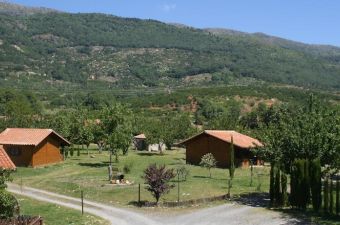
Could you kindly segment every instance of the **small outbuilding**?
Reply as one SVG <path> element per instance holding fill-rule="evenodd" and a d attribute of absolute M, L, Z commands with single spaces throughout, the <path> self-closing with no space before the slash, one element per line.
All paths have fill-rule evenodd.
<path fill-rule="evenodd" d="M 30 167 L 35 167 L 48 164 L 57 163 L 63 160 L 63 157 L 60 150 L 64 146 L 69 146 L 70 142 L 65 139 L 60 135 L 51 129 L 40 129 L 18 128 L 8 128 L 0 134 L 0 144 L 6 152 L 10 158 L 13 163 L 17 166 Z"/>
<path fill-rule="evenodd" d="M 136 150 L 146 150 L 147 147 L 146 138 L 145 134 L 140 134 L 135 136 L 134 135 L 133 142 L 134 146 Z"/>
<path fill-rule="evenodd" d="M 217 161 L 217 167 L 228 168 L 230 165 L 231 141 L 233 139 L 234 148 L 235 152 L 235 165 L 238 167 L 248 167 L 251 161 L 256 165 L 262 164 L 261 160 L 257 158 L 251 150 L 252 148 L 264 146 L 259 140 L 237 132 L 236 131 L 220 130 L 205 130 L 205 131 L 184 141 L 180 143 L 186 146 L 186 163 L 191 164 L 197 165 L 200 163 L 202 156 L 208 153 L 212 153 Z"/>
<path fill-rule="evenodd" d="M 166 150 L 166 146 L 164 143 L 160 143 L 148 144 L 147 141 L 147 137 L 143 133 L 141 134 L 134 136 L 133 140 L 133 144 L 136 150 L 137 150 L 141 151 L 146 150 L 150 152 L 157 151 L 164 151 Z"/>

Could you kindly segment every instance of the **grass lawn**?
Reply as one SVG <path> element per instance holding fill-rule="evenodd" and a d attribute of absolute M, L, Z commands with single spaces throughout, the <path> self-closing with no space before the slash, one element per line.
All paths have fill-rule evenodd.
<path fill-rule="evenodd" d="M 19 168 L 13 176 L 15 183 L 43 189 L 76 197 L 80 197 L 80 190 L 84 189 L 85 198 L 101 202 L 124 206 L 129 206 L 130 202 L 137 201 L 138 195 L 138 183 L 142 184 L 141 193 L 141 200 L 154 201 L 152 196 L 145 189 L 144 181 L 141 177 L 145 168 L 151 163 L 164 164 L 170 167 L 175 168 L 185 165 L 185 153 L 183 149 L 178 150 L 166 151 L 163 156 L 158 153 L 138 152 L 131 150 L 127 156 L 120 156 L 119 163 L 113 164 L 122 172 L 124 165 L 129 165 L 131 169 L 130 173 L 126 174 L 126 179 L 134 182 L 134 185 L 121 187 L 113 186 L 108 184 L 108 171 L 109 155 L 106 151 L 100 154 L 95 150 L 91 150 L 91 154 L 94 158 L 89 157 L 85 151 L 78 158 L 77 156 L 69 157 L 66 161 L 62 163 L 41 168 Z M 196 166 L 186 165 L 190 172 L 187 181 L 180 182 L 180 199 L 184 200 L 200 198 L 221 195 L 227 193 L 227 181 L 229 174 L 228 169 L 212 169 L 212 179 L 209 178 L 209 173 L 207 169 Z M 252 192 L 256 191 L 260 179 L 261 187 L 261 191 L 267 191 L 269 186 L 269 168 L 265 167 L 254 168 L 254 178 L 253 185 L 250 187 L 250 169 L 236 169 L 235 176 L 231 193 L 235 195 Z M 162 201 L 177 201 L 177 188 L 173 188 L 169 194 L 163 196 Z M 173 182 L 177 185 L 176 178 Z"/>
<path fill-rule="evenodd" d="M 19 195 L 15 195 L 19 202 L 22 215 L 38 215 L 42 216 L 44 220 L 44 224 L 49 225 L 58 225 L 62 224 L 73 225 L 94 225 L 92 224 L 101 225 L 108 225 L 109 222 L 89 214 L 85 214 L 82 216 L 80 212 L 75 210 L 59 206 L 54 204 L 41 202 L 28 198 Z"/>

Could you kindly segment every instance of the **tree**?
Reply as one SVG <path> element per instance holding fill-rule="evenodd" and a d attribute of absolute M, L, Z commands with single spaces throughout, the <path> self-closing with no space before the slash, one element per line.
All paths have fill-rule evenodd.
<path fill-rule="evenodd" d="M 94 138 L 92 131 L 92 125 L 90 124 L 85 124 L 85 125 L 81 127 L 80 132 L 80 142 L 86 146 L 87 148 L 87 153 L 89 156 L 89 145 L 93 142 Z"/>
<path fill-rule="evenodd" d="M 105 107 L 102 111 L 100 117 L 100 124 L 103 134 L 103 142 L 107 144 L 110 149 L 110 154 L 115 154 L 117 162 L 118 160 L 119 151 L 123 151 L 126 154 L 129 146 L 131 142 L 132 132 L 132 124 L 133 118 L 131 110 L 125 106 L 117 103 L 109 107 Z"/>
<path fill-rule="evenodd" d="M 267 124 L 263 123 L 261 137 L 265 144 L 264 148 L 261 148 L 258 155 L 262 155 L 266 159 L 280 168 L 284 173 L 291 174 L 291 204 L 302 209 L 306 208 L 306 204 L 310 201 L 308 194 L 312 188 L 314 191 L 315 201 L 315 206 L 317 209 L 317 193 L 315 193 L 319 188 L 310 184 L 309 177 L 311 173 L 311 169 L 308 165 L 314 160 L 320 160 L 321 166 L 329 165 L 330 170 L 324 171 L 327 173 L 339 171 L 339 165 L 340 131 L 340 126 L 339 111 L 317 100 L 311 95 L 309 100 L 306 105 L 301 106 L 289 107 L 284 106 L 277 110 L 272 116 L 276 120 Z M 296 164 L 296 161 L 301 159 L 305 161 Z M 294 195 L 296 189 L 298 194 Z M 275 185 L 275 181 L 270 183 Z"/>
<path fill-rule="evenodd" d="M 158 168 L 156 164 L 152 164 L 148 166 L 148 167 L 144 172 L 144 176 L 141 178 L 144 178 L 146 184 L 148 185 L 146 189 L 150 192 L 152 193 L 156 200 L 157 205 L 161 196 L 167 193 L 173 188 L 176 186 L 172 184 L 169 184 L 170 180 L 174 178 L 176 176 L 173 169 L 166 169 L 165 165 L 159 166 Z"/>
<path fill-rule="evenodd" d="M 216 166 L 217 162 L 212 153 L 208 153 L 204 155 L 203 155 L 201 159 L 200 166 L 203 167 L 207 168 L 209 172 L 209 176 L 211 179 L 211 168 L 217 167 Z"/>
<path fill-rule="evenodd" d="M 322 189 L 321 176 L 321 169 L 320 160 L 318 159 L 311 161 L 310 166 L 310 172 L 311 178 L 310 178 L 312 202 L 313 207 L 314 211 L 318 212 L 321 206 L 322 201 L 322 197 L 321 193 Z"/>
<path fill-rule="evenodd" d="M 165 128 L 163 136 L 164 142 L 168 150 L 169 149 L 170 150 L 176 140 L 181 140 L 193 134 L 194 130 L 191 123 L 190 117 L 186 114 L 179 114 L 181 115 L 175 114 L 177 115 L 170 115 L 164 116 L 161 118 L 161 122 Z"/>
<path fill-rule="evenodd" d="M 159 147 L 159 150 L 160 154 L 163 154 L 163 147 L 165 143 L 166 137 L 168 135 L 167 132 L 166 124 L 164 124 L 161 120 L 157 119 L 151 119 L 153 120 L 148 120 L 148 123 L 145 129 L 145 134 L 147 138 L 147 142 L 148 144 L 152 144 L 157 143 Z"/>

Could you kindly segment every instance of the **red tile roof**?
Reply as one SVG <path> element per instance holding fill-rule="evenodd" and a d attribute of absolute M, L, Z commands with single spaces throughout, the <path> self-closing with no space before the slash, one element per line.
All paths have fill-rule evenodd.
<path fill-rule="evenodd" d="M 134 137 L 134 138 L 141 139 L 146 139 L 146 138 L 145 134 L 140 134 L 135 136 Z"/>
<path fill-rule="evenodd" d="M 69 145 L 70 143 L 60 135 L 51 129 L 41 129 L 21 128 L 8 128 L 0 134 L 0 144 L 3 145 L 31 145 L 35 146 L 39 145 L 42 141 L 50 135 L 54 135 L 64 143 L 64 144 Z"/>
<path fill-rule="evenodd" d="M 260 147 L 264 145 L 260 142 L 260 141 L 256 139 L 243 134 L 239 133 L 235 131 L 225 130 L 205 130 L 205 131 L 201 133 L 182 142 L 180 144 L 184 144 L 199 136 L 203 134 L 206 134 L 214 137 L 228 143 L 231 143 L 231 137 L 233 137 L 233 141 L 234 145 L 239 147 L 242 148 L 249 148 Z"/>
<path fill-rule="evenodd" d="M 9 157 L 6 152 L 3 148 L 4 147 L 0 146 L 0 169 L 13 170 L 17 169 L 16 168 L 16 167 Z"/>

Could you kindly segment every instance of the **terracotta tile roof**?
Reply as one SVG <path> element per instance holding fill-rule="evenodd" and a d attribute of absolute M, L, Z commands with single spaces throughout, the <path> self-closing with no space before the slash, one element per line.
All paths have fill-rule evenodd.
<path fill-rule="evenodd" d="M 145 134 L 140 134 L 135 136 L 134 137 L 134 138 L 141 139 L 146 139 L 146 138 Z"/>
<path fill-rule="evenodd" d="M 50 135 L 53 134 L 63 142 L 64 144 L 69 145 L 70 143 L 60 135 L 51 129 L 41 129 L 21 128 L 8 128 L 0 134 L 0 144 L 3 145 L 31 145 L 35 146 L 39 145 L 42 141 Z"/>
<path fill-rule="evenodd" d="M 3 148 L 4 147 L 0 146 L 0 169 L 13 170 L 17 169 L 16 168 L 16 167 L 9 157 L 6 152 Z"/>
<path fill-rule="evenodd" d="M 243 134 L 239 133 L 235 131 L 227 130 L 205 130 L 205 131 L 180 143 L 180 144 L 184 144 L 199 136 L 203 134 L 205 134 L 209 135 L 226 142 L 231 144 L 231 137 L 233 137 L 233 141 L 234 145 L 243 148 L 249 148 L 260 147 L 264 145 L 260 142 L 260 141 L 256 139 Z"/>

